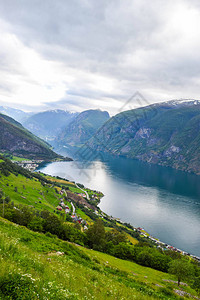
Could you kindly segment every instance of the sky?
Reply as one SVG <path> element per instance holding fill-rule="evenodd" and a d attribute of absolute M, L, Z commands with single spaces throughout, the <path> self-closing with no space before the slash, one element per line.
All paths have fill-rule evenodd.
<path fill-rule="evenodd" d="M 196 0 L 108 0 L 60 0 L 56 1 L 50 0 L 0 0 L 0 105 L 5 105 L 30 111 L 38 111 L 50 109 L 65 109 L 71 111 L 80 111 L 97 108 L 109 111 L 111 115 L 123 110 L 153 103 L 167 101 L 173 99 L 200 99 L 200 2 Z"/>

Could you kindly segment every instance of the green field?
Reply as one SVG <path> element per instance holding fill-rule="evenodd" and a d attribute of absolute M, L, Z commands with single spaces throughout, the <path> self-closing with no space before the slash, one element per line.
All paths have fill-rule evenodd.
<path fill-rule="evenodd" d="M 180 299 L 174 294 L 173 289 L 177 288 L 175 283 L 163 281 L 163 279 L 174 280 L 174 276 L 164 273 L 140 266 L 134 263 L 115 258 L 106 254 L 76 246 L 53 237 L 33 232 L 21 226 L 18 226 L 0 218 L 0 293 L 1 299 Z M 182 285 L 181 289 L 195 295 L 195 292 L 190 288 Z M 56 251 L 64 252 L 64 255 L 56 256 Z"/>
<path fill-rule="evenodd" d="M 25 178 L 21 175 L 16 176 L 13 174 L 8 175 L 10 176 L 5 177 L 5 176 L 1 177 L 1 187 L 6 195 L 9 195 L 10 198 L 13 199 L 16 204 L 24 204 L 31 205 L 40 210 L 46 209 L 52 212 L 54 211 L 59 202 L 60 195 L 56 193 L 54 187 L 44 186 L 36 179 L 31 179 Z"/>

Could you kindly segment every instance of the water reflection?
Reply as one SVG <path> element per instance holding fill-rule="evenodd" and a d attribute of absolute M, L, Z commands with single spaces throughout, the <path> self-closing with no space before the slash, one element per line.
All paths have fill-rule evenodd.
<path fill-rule="evenodd" d="M 61 162 L 49 164 L 41 170 L 52 175 L 56 175 L 70 179 L 84 184 L 84 185 L 103 192 L 105 196 L 102 200 L 100 206 L 102 210 L 109 214 L 120 218 L 136 226 L 144 226 L 146 230 L 158 238 L 179 248 L 200 256 L 200 177 L 168 168 L 152 165 L 138 161 L 124 158 L 118 158 L 107 155 L 101 160 L 73 163 L 75 162 Z"/>

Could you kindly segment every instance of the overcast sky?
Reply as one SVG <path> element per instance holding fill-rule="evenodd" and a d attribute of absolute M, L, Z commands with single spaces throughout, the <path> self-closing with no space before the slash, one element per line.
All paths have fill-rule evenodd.
<path fill-rule="evenodd" d="M 200 1 L 188 0 L 123 0 L 56 0 L 0 0 L 0 104 L 28 110 L 40 110 L 57 108 L 75 111 L 80 111 L 91 108 L 99 108 L 103 110 L 107 110 L 112 114 L 118 112 L 127 100 L 138 91 L 145 97 L 144 104 L 182 98 L 200 98 Z M 134 98 L 131 105 L 138 106 L 138 100 Z"/>

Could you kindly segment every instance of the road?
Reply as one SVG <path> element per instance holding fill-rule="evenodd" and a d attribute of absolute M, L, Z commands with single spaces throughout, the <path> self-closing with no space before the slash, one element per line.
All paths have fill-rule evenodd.
<path fill-rule="evenodd" d="M 89 196 L 87 192 L 87 191 L 84 190 L 80 187 L 79 187 L 77 183 L 75 183 L 76 187 L 83 191 L 86 195 L 88 201 L 89 200 L 90 200 Z"/>
<path fill-rule="evenodd" d="M 75 208 L 72 202 L 71 201 L 72 211 L 73 216 L 75 213 Z M 67 198 L 67 193 L 65 189 L 64 192 Z"/>
<path fill-rule="evenodd" d="M 73 216 L 75 213 L 75 208 L 72 202 L 71 201 L 72 211 Z"/>

